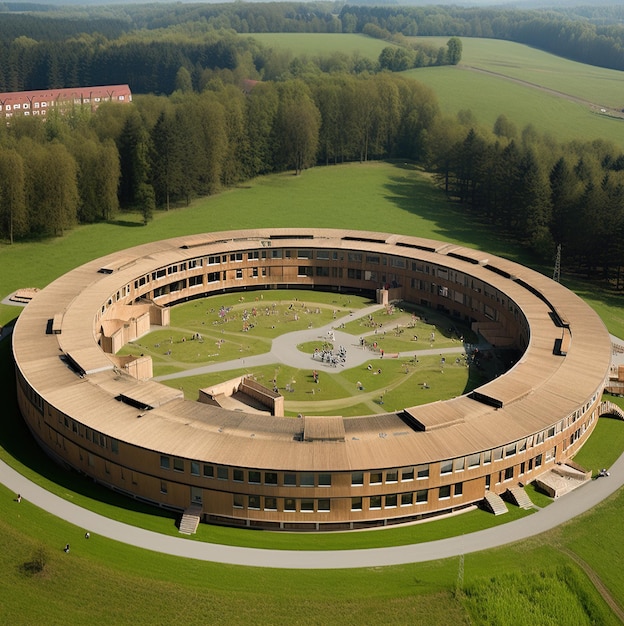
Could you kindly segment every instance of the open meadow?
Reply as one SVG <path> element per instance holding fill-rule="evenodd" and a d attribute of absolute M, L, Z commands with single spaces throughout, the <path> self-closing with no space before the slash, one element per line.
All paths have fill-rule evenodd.
<path fill-rule="evenodd" d="M 27 494 L 18 506 L 5 488 L 0 488 L 0 620 L 13 624 L 81 624 L 94 619 L 103 624 L 151 624 L 185 620 L 191 623 L 350 624 L 619 624 L 587 575 L 596 573 L 620 606 L 624 605 L 624 560 L 616 533 L 624 508 L 624 492 L 620 491 L 592 511 L 544 535 L 503 548 L 437 562 L 361 570 L 303 571 L 260 570 L 172 558 L 95 537 L 85 544 L 82 530 L 29 505 Z M 522 250 L 511 250 L 491 232 L 475 226 L 414 168 L 403 164 L 374 163 L 312 169 L 297 177 L 284 174 L 254 181 L 243 188 L 194 202 L 191 207 L 160 214 L 144 228 L 136 216 L 122 215 L 116 222 L 79 227 L 62 238 L 0 247 L 0 295 L 4 297 L 19 287 L 42 287 L 62 273 L 84 261 L 124 247 L 179 234 L 231 228 L 234 223 L 249 226 L 328 226 L 394 231 L 459 242 L 531 263 Z M 172 515 L 137 504 L 54 466 L 36 447 L 17 412 L 8 341 L 0 343 L 0 378 L 5 401 L 0 424 L 0 458 L 40 484 L 68 500 L 122 521 L 172 535 L 177 534 Z M 464 533 L 525 515 L 530 523 L 530 513 L 513 510 L 501 519 L 478 511 L 436 522 L 369 532 L 301 536 L 202 526 L 194 540 L 286 549 L 360 548 L 411 543 Z M 578 458 L 593 470 L 610 463 L 624 448 L 624 422 L 601 419 L 596 432 Z M 604 314 L 613 333 L 624 336 L 620 299 L 587 285 L 577 284 Z M 16 308 L 4 305 L 0 309 L 0 324 L 16 316 Z M 586 569 L 570 556 L 569 549 L 584 560 Z M 71 540 L 72 554 L 64 554 L 61 547 Z M 542 507 L 549 499 L 530 494 Z"/>
<path fill-rule="evenodd" d="M 391 44 L 382 40 L 372 38 L 362 34 L 302 33 L 254 33 L 246 36 L 255 39 L 263 45 L 276 50 L 289 51 L 294 56 L 306 56 L 310 58 L 317 58 L 323 56 L 327 56 L 337 53 L 347 55 L 357 55 L 375 62 L 384 48 Z"/>
<path fill-rule="evenodd" d="M 458 66 L 427 67 L 406 71 L 406 75 L 432 88 L 444 113 L 455 116 L 459 111 L 470 110 L 478 123 L 491 129 L 499 115 L 504 114 L 520 131 L 530 123 L 539 133 L 547 133 L 559 141 L 607 139 L 624 148 L 624 95 L 622 91 L 624 72 L 578 63 L 514 42 L 481 38 L 462 38 L 462 60 Z M 319 49 L 325 57 L 334 52 L 350 54 L 355 51 L 367 58 L 377 59 L 382 49 L 391 44 L 361 35 L 343 34 L 307 34 L 269 33 L 252 35 L 265 45 L 289 51 L 295 56 L 319 57 Z M 411 41 L 424 43 L 436 48 L 445 47 L 449 37 L 411 37 Z"/>

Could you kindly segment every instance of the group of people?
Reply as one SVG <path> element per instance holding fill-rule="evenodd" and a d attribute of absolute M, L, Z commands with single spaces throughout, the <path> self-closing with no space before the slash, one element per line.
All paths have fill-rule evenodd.
<path fill-rule="evenodd" d="M 322 363 L 326 363 L 334 367 L 341 363 L 343 366 L 346 361 L 347 353 L 345 346 L 340 346 L 336 352 L 330 349 L 321 349 L 315 348 L 312 358 L 316 360 L 320 360 Z"/>

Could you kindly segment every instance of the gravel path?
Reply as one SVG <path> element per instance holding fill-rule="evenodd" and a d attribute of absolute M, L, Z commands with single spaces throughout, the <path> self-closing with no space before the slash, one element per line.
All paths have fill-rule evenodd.
<path fill-rule="evenodd" d="M 138 547 L 166 554 L 214 562 L 248 566 L 294 569 L 335 569 L 385 566 L 428 561 L 452 557 L 496 547 L 525 539 L 554 528 L 564 522 L 591 509 L 624 484 L 624 454 L 610 469 L 610 477 L 590 481 L 527 518 L 518 520 L 490 529 L 432 542 L 393 547 L 342 551 L 296 551 L 247 548 L 199 542 L 180 537 L 167 536 L 118 522 L 77 506 L 49 492 L 30 481 L 4 463 L 0 461 L 0 482 L 13 492 L 22 494 L 23 499 L 79 527 L 81 534 L 85 531 Z"/>

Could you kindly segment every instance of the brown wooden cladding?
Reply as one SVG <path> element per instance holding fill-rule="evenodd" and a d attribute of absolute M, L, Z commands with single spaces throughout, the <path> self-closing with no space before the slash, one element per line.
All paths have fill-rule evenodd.
<path fill-rule="evenodd" d="M 597 315 L 576 295 L 544 276 L 513 262 L 452 244 L 394 234 L 318 229 L 262 229 L 197 235 L 146 244 L 87 263 L 54 281 L 35 296 L 17 321 L 13 336 L 19 406 L 30 429 L 51 456 L 121 492 L 163 506 L 180 509 L 201 501 L 207 521 L 298 530 L 346 528 L 408 520 L 463 507 L 482 499 L 486 488 L 500 493 L 512 484 L 529 481 L 544 470 L 572 455 L 591 433 L 610 363 L 610 337 Z M 119 372 L 114 357 L 105 354 L 97 342 L 116 328 L 120 314 L 135 306 L 138 320 L 151 300 L 150 314 L 168 322 L 168 304 L 214 292 L 294 286 L 374 293 L 385 285 L 404 299 L 436 309 L 482 327 L 483 333 L 524 351 L 513 369 L 469 395 L 390 414 L 351 418 L 266 418 L 187 401 L 174 391 L 151 381 L 139 382 Z M 565 335 L 565 351 L 554 349 Z"/>

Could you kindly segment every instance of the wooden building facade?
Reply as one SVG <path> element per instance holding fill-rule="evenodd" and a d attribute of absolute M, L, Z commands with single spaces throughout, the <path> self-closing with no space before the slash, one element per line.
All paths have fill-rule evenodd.
<path fill-rule="evenodd" d="M 574 454 L 592 432 L 610 364 L 610 337 L 594 310 L 563 286 L 534 271 L 507 260 L 453 244 L 393 234 L 325 229 L 263 229 L 202 234 L 146 244 L 86 264 L 64 275 L 37 294 L 18 319 L 13 337 L 19 407 L 33 435 L 51 457 L 115 490 L 156 505 L 182 511 L 193 503 L 201 505 L 205 522 L 288 530 L 336 530 L 399 523 L 460 509 L 480 501 L 488 490 L 500 493 L 520 482 L 525 483 Z M 519 349 L 523 355 L 510 371 L 470 393 L 454 399 L 375 416 L 286 418 L 243 413 L 184 399 L 181 392 L 149 380 L 152 364 L 133 364 L 105 352 L 146 329 L 146 314 L 153 323 L 168 323 L 168 306 L 184 300 L 226 292 L 289 287 L 371 293 L 383 287 L 398 297 L 477 325 L 489 342 Z"/>

